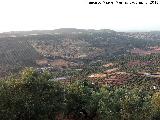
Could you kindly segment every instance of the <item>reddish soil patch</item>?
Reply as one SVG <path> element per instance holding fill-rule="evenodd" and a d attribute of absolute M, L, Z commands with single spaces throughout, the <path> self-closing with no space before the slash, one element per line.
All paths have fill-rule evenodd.
<path fill-rule="evenodd" d="M 40 65 L 44 65 L 48 64 L 48 60 L 46 59 L 42 59 L 40 60 L 36 60 L 36 64 Z"/>
<path fill-rule="evenodd" d="M 132 54 L 145 55 L 149 55 L 153 53 L 160 53 L 160 47 L 156 46 L 152 47 L 148 47 L 149 50 L 145 50 L 137 48 L 132 49 L 131 52 Z"/>
<path fill-rule="evenodd" d="M 147 51 L 137 48 L 133 49 L 131 51 L 132 54 L 145 55 L 150 55 L 151 53 L 151 51 Z"/>
<path fill-rule="evenodd" d="M 92 74 L 89 76 L 88 77 L 93 79 L 104 78 L 106 77 L 106 74 L 100 73 L 98 74 Z"/>
<path fill-rule="evenodd" d="M 123 84 L 130 78 L 130 74 L 123 72 L 115 72 L 111 74 L 109 74 L 111 75 L 107 77 L 107 76 L 104 78 L 100 79 L 97 81 L 95 81 L 99 83 L 97 84 L 103 85 L 110 84 L 115 85 L 119 85 Z M 94 79 L 91 79 L 92 82 L 95 82 Z"/>
<path fill-rule="evenodd" d="M 54 62 L 50 62 L 51 66 L 66 67 L 68 67 L 69 63 L 68 61 L 61 59 L 57 59 L 57 60 L 52 61 Z"/>
<path fill-rule="evenodd" d="M 145 66 L 153 63 L 150 61 L 143 62 L 138 60 L 134 61 L 130 61 L 128 64 L 129 67 L 138 66 Z"/>
<path fill-rule="evenodd" d="M 102 81 L 104 85 L 105 82 L 105 84 L 109 84 L 118 85 L 123 84 L 128 80 L 129 76 L 130 75 L 126 75 L 125 74 L 121 75 L 115 75 L 110 78 L 107 78 Z"/>

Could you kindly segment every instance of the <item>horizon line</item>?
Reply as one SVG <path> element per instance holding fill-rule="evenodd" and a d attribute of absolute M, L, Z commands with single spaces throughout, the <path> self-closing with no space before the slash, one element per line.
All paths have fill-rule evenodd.
<path fill-rule="evenodd" d="M 160 30 L 134 30 L 136 29 L 130 30 L 131 29 L 125 30 L 120 30 L 116 29 L 118 30 L 107 28 L 96 29 L 94 28 L 78 28 L 74 27 L 76 28 L 68 27 L 63 27 L 65 28 L 61 27 L 63 28 L 48 29 L 38 29 L 24 30 L 12 30 L 1 32 L 0 33 L 0 34 L 4 33 L 19 32 L 24 32 L 39 31 L 52 31 L 62 29 L 70 29 L 85 30 L 98 30 L 96 31 L 103 30 L 109 30 L 117 32 L 160 32 Z"/>

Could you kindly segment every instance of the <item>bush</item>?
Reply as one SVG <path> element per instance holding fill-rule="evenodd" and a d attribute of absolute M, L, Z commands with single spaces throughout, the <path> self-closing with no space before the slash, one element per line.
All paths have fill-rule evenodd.
<path fill-rule="evenodd" d="M 64 90 L 62 86 L 59 83 L 53 82 L 43 79 L 45 77 L 44 74 L 40 75 L 34 71 L 30 69 L 23 71 L 23 73 L 21 79 L 4 81 L 1 83 L 0 90 L 1 88 L 0 95 L 0 119 L 5 120 L 44 120 L 55 119 L 56 113 L 60 111 L 62 111 L 63 107 L 64 94 Z"/>
<path fill-rule="evenodd" d="M 105 90 L 101 99 L 99 102 L 99 110 L 100 118 L 103 120 L 142 120 L 140 119 L 150 120 L 151 118 L 151 109 L 150 98 L 151 98 L 148 93 L 145 93 L 145 91 L 143 91 L 136 89 L 127 90 L 126 88 L 115 88 L 117 89 L 109 90 Z"/>
<path fill-rule="evenodd" d="M 98 88 L 96 86 L 85 80 L 80 82 L 80 81 L 72 83 L 72 84 L 67 86 L 66 89 L 65 102 L 66 100 L 66 109 L 65 114 L 67 115 L 72 114 L 77 120 L 80 119 L 91 120 L 97 117 L 97 112 L 98 104 L 97 104 L 99 100 L 99 95 L 97 94 L 98 90 Z"/>

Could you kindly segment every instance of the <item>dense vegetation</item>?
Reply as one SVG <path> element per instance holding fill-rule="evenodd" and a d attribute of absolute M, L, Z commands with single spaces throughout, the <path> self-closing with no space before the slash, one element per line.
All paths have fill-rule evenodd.
<path fill-rule="evenodd" d="M 3 120 L 52 120 L 59 119 L 66 120 L 64 119 L 81 120 L 142 120 L 140 119 L 149 120 L 156 120 L 160 119 L 160 92 L 158 88 L 153 88 L 153 81 L 151 82 L 147 80 L 141 80 L 141 84 L 136 82 L 136 80 L 130 84 L 126 84 L 121 86 L 115 86 L 94 84 L 88 80 L 82 80 L 74 81 L 69 84 L 64 84 L 63 82 L 49 81 L 52 76 L 49 72 L 45 72 L 41 74 L 32 69 L 25 69 L 21 74 L 19 78 L 11 78 L 7 80 L 1 80 L 0 85 L 0 119 Z"/>

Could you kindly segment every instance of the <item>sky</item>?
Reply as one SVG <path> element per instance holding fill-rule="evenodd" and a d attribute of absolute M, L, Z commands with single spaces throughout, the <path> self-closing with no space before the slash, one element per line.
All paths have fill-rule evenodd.
<path fill-rule="evenodd" d="M 160 30 L 160 13 L 159 15 L 160 7 L 160 0 L 158 5 L 117 5 L 119 4 L 109 5 L 103 4 L 99 5 L 95 5 L 87 4 L 91 1 L 101 1 L 99 2 L 108 1 L 114 1 L 112 2 L 119 1 L 117 0 L 0 0 L 0 32 L 15 31 L 41 30 L 51 30 L 61 28 L 69 28 L 92 29 L 110 29 L 118 31 L 155 31 Z M 125 1 L 135 1 L 139 1 L 137 0 L 127 0 Z M 139 0 L 140 1 L 145 1 L 149 2 L 149 0 Z M 125 0 L 119 0 L 124 2 Z"/>

